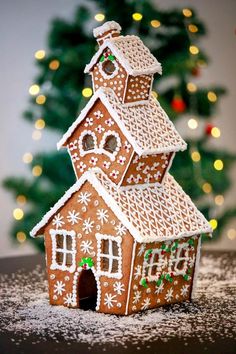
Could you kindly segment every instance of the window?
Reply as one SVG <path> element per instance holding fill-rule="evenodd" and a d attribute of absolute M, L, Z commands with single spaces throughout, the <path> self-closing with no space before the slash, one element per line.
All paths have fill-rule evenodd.
<path fill-rule="evenodd" d="M 178 275 L 185 274 L 188 265 L 189 255 L 189 247 L 188 243 L 183 243 L 179 245 L 175 258 L 173 260 L 173 264 L 174 266 L 173 271 L 174 275 Z"/>
<path fill-rule="evenodd" d="M 75 232 L 73 231 L 61 230 L 50 230 L 51 237 L 52 243 L 52 263 L 50 268 L 53 269 L 58 269 L 66 271 L 66 270 L 72 272 L 75 270 L 75 247 L 76 243 L 75 238 Z"/>
<path fill-rule="evenodd" d="M 88 134 L 86 134 L 83 138 L 82 142 L 82 146 L 84 151 L 88 151 L 94 149 L 95 145 L 94 138 L 92 135 Z"/>
<path fill-rule="evenodd" d="M 85 129 L 81 134 L 78 140 L 78 145 L 81 157 L 89 153 L 94 152 L 97 148 L 97 139 L 95 134 L 93 131 Z"/>
<path fill-rule="evenodd" d="M 102 153 L 106 155 L 113 161 L 115 160 L 115 157 L 118 153 L 121 147 L 121 140 L 119 134 L 115 131 L 109 130 L 104 133 L 100 143 L 99 149 L 100 153 Z"/>
<path fill-rule="evenodd" d="M 104 146 L 104 150 L 105 150 L 111 153 L 115 152 L 117 147 L 117 140 L 115 136 L 111 135 L 106 138 Z"/>
<path fill-rule="evenodd" d="M 151 250 L 147 250 L 145 254 L 143 268 L 143 272 L 142 276 L 144 277 L 148 277 L 149 280 L 152 281 L 158 280 L 159 277 L 163 271 L 165 266 L 166 266 L 166 260 L 164 256 L 162 254 L 162 249 L 149 249 Z"/>
<path fill-rule="evenodd" d="M 115 72 L 116 68 L 116 67 L 112 61 L 108 60 L 104 61 L 102 64 L 102 68 L 104 72 L 108 75 L 112 75 Z"/>
<path fill-rule="evenodd" d="M 98 272 L 102 275 L 107 275 L 108 277 L 121 278 L 122 265 L 121 242 L 122 241 L 121 237 L 116 237 L 107 235 L 95 234 L 98 242 L 97 260 L 97 264 Z"/>

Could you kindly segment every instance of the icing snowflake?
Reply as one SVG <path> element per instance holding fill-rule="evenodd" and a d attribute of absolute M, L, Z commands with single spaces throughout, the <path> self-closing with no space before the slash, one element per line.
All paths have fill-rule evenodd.
<path fill-rule="evenodd" d="M 98 209 L 96 215 L 97 213 L 97 218 L 101 223 L 102 225 L 108 221 L 108 211 L 103 209 Z"/>
<path fill-rule="evenodd" d="M 66 294 L 67 295 L 63 298 L 64 300 L 64 304 L 68 306 L 73 305 L 74 303 L 73 295 L 70 293 Z"/>
<path fill-rule="evenodd" d="M 105 129 L 105 128 L 101 126 L 103 125 L 98 125 L 95 129 L 98 133 L 102 133 Z"/>
<path fill-rule="evenodd" d="M 93 118 L 91 118 L 87 117 L 85 121 L 86 122 L 85 125 L 86 127 L 94 125 L 93 124 Z"/>
<path fill-rule="evenodd" d="M 65 293 L 65 283 L 64 283 L 61 281 L 57 281 L 57 282 L 54 286 L 54 293 L 56 293 L 58 295 L 62 295 L 63 293 L 64 291 Z"/>
<path fill-rule="evenodd" d="M 116 232 L 116 233 L 118 236 L 122 236 L 125 235 L 127 230 L 125 226 L 120 222 L 115 228 Z"/>
<path fill-rule="evenodd" d="M 187 297 L 188 293 L 189 289 L 188 291 L 189 285 L 185 285 L 181 288 L 180 292 L 183 297 Z"/>
<path fill-rule="evenodd" d="M 85 165 L 82 161 L 78 164 L 80 165 L 77 165 L 77 167 L 79 170 L 79 171 L 83 173 L 86 167 L 86 163 Z"/>
<path fill-rule="evenodd" d="M 146 248 L 146 244 L 142 243 L 144 244 L 141 244 L 140 248 L 139 246 L 138 256 L 143 256 L 141 255 L 145 252 Z"/>
<path fill-rule="evenodd" d="M 127 157 L 121 156 L 120 155 L 117 161 L 119 164 L 124 165 L 126 158 Z"/>
<path fill-rule="evenodd" d="M 90 161 L 88 162 L 91 164 L 95 166 L 97 164 L 98 158 L 94 157 L 91 157 Z"/>
<path fill-rule="evenodd" d="M 87 206 L 90 201 L 91 201 L 90 196 L 93 194 L 86 192 L 81 192 L 79 195 L 77 200 L 79 204 L 80 203 L 83 204 Z"/>
<path fill-rule="evenodd" d="M 80 247 L 81 251 L 81 252 L 86 253 L 92 254 L 91 253 L 93 250 L 92 241 L 90 240 L 83 240 L 81 243 Z"/>
<path fill-rule="evenodd" d="M 113 308 L 113 304 L 117 302 L 116 297 L 118 295 L 114 295 L 106 293 L 105 295 L 104 304 L 105 305 L 110 309 L 112 306 Z"/>
<path fill-rule="evenodd" d="M 136 304 L 140 301 L 141 297 L 141 291 L 135 291 L 134 293 L 133 300 L 133 304 Z"/>
<path fill-rule="evenodd" d="M 137 265 L 134 269 L 134 279 L 136 279 L 142 275 L 142 266 L 141 265 Z"/>
<path fill-rule="evenodd" d="M 80 213 L 78 211 L 77 214 L 75 210 L 72 211 L 69 211 L 68 214 L 67 218 L 69 222 L 73 225 L 78 223 L 79 220 L 83 220 L 79 217 Z"/>
<path fill-rule="evenodd" d="M 161 177 L 161 173 L 162 172 L 158 171 L 154 174 L 154 178 L 157 180 Z"/>
<path fill-rule="evenodd" d="M 141 309 L 144 310 L 148 309 L 151 303 L 151 302 L 150 298 L 145 298 L 147 299 L 143 299 L 145 300 L 143 301 Z"/>
<path fill-rule="evenodd" d="M 151 168 L 152 171 L 156 169 L 160 164 L 159 162 L 154 162 Z"/>
<path fill-rule="evenodd" d="M 114 123 L 112 119 L 110 118 L 106 120 L 105 119 L 105 124 L 107 124 L 110 128 L 113 124 L 114 126 Z"/>
<path fill-rule="evenodd" d="M 155 290 L 155 294 L 159 294 L 163 292 L 164 288 L 164 283 L 162 282 L 158 287 L 156 284 Z"/>
<path fill-rule="evenodd" d="M 111 163 L 112 162 L 104 161 L 103 163 L 103 167 L 107 169 L 110 167 Z"/>
<path fill-rule="evenodd" d="M 124 147 L 127 152 L 129 152 L 131 147 L 131 146 L 128 141 L 125 141 Z"/>
<path fill-rule="evenodd" d="M 119 174 L 119 171 L 115 170 L 112 170 L 111 174 L 110 172 L 110 176 L 114 178 L 114 179 L 118 179 L 117 178 Z"/>
<path fill-rule="evenodd" d="M 123 292 L 125 291 L 124 284 L 120 283 L 122 282 L 116 281 L 113 285 L 114 291 L 117 292 L 118 295 L 122 295 L 122 291 Z"/>
<path fill-rule="evenodd" d="M 173 296 L 173 288 L 172 287 L 166 292 L 165 299 L 168 303 L 169 302 L 172 300 Z"/>
<path fill-rule="evenodd" d="M 59 214 L 61 213 L 59 213 L 53 218 L 52 225 L 54 225 L 57 227 L 55 228 L 59 228 L 61 227 L 65 224 L 64 221 L 62 221 L 64 217 Z"/>
<path fill-rule="evenodd" d="M 69 150 L 72 151 L 76 149 L 77 149 L 77 140 L 73 141 L 75 142 L 70 142 L 70 144 L 68 146 Z"/>
<path fill-rule="evenodd" d="M 84 230 L 86 234 L 90 234 L 88 233 L 92 232 L 92 230 L 94 226 L 94 221 L 93 221 L 89 218 L 87 219 L 85 219 L 83 223 L 83 232 Z"/>
<path fill-rule="evenodd" d="M 136 168 L 137 171 L 141 171 L 143 166 L 145 165 L 144 162 L 139 162 Z"/>
<path fill-rule="evenodd" d="M 73 162 L 79 161 L 79 158 L 77 153 L 73 153 L 75 154 L 71 155 L 71 158 Z"/>
<path fill-rule="evenodd" d="M 99 110 L 95 112 L 94 113 L 95 117 L 98 119 L 102 118 L 103 117 L 103 113 Z"/>

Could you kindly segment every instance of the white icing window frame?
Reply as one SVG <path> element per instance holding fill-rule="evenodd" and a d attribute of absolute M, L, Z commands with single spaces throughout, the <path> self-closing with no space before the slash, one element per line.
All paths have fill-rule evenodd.
<path fill-rule="evenodd" d="M 108 277 L 109 278 L 121 279 L 122 277 L 122 251 L 121 247 L 122 239 L 120 236 L 115 236 L 104 234 L 96 233 L 97 245 L 97 273 L 99 276 L 103 275 Z M 102 253 L 101 245 L 102 241 L 102 240 L 108 240 L 109 242 L 109 254 L 106 254 Z M 107 258 L 109 263 L 109 270 L 104 272 L 101 268 L 101 264 L 102 258 Z M 114 256 L 112 252 L 112 242 L 116 242 L 118 247 L 118 256 Z M 118 262 L 118 270 L 115 274 L 111 272 L 112 268 L 113 260 L 117 260 Z"/>
<path fill-rule="evenodd" d="M 102 76 L 104 79 L 108 80 L 112 79 L 118 74 L 119 70 L 119 66 L 116 58 L 112 63 L 114 64 L 115 68 L 114 72 L 110 75 L 106 74 L 103 69 L 103 65 L 105 61 L 109 60 L 110 59 L 106 59 L 102 62 L 99 62 L 98 64 L 98 68 L 99 72 Z"/>
<path fill-rule="evenodd" d="M 50 233 L 52 244 L 52 262 L 50 268 L 52 270 L 57 270 L 68 271 L 71 273 L 75 272 L 76 266 L 76 234 L 74 230 L 70 230 L 70 231 L 63 229 L 60 230 L 50 229 L 49 233 Z M 63 237 L 63 248 L 57 248 L 56 234 L 57 235 L 62 235 Z M 72 239 L 72 248 L 73 249 L 69 250 L 66 248 L 66 236 L 70 236 Z M 56 260 L 56 253 L 59 252 L 63 254 L 63 262 L 62 264 L 58 264 Z M 72 265 L 70 266 L 66 266 L 66 255 L 71 253 L 72 257 Z"/>
<path fill-rule="evenodd" d="M 172 258 L 169 266 L 168 271 L 173 273 L 174 276 L 182 275 L 186 274 L 187 268 L 188 270 L 189 254 L 189 244 L 185 242 L 180 244 L 179 244 L 175 257 Z M 178 269 L 178 264 L 183 261 L 184 261 L 183 267 L 180 269 Z M 184 257 L 180 257 L 180 255 L 183 249 L 185 250 L 185 255 Z"/>
<path fill-rule="evenodd" d="M 78 140 L 78 146 L 80 153 L 81 156 L 84 156 L 91 153 L 96 153 L 97 149 L 98 149 L 97 142 L 97 138 L 94 132 L 86 129 L 81 134 Z M 91 135 L 93 137 L 94 141 L 94 148 L 89 150 L 84 150 L 83 145 L 83 138 L 87 135 Z"/>
<path fill-rule="evenodd" d="M 100 143 L 99 149 L 101 152 L 99 153 L 102 153 L 108 156 L 111 160 L 112 161 L 114 161 L 121 147 L 121 140 L 119 135 L 116 131 L 110 130 L 108 130 L 108 131 L 104 133 Z M 103 148 L 106 142 L 106 140 L 109 136 L 113 136 L 116 138 L 117 142 L 117 146 L 113 153 L 111 153 Z"/>
<path fill-rule="evenodd" d="M 144 259 L 142 270 L 142 278 L 145 278 L 149 280 L 147 281 L 157 281 L 162 273 L 163 263 L 164 257 L 162 253 L 162 249 L 160 248 L 156 248 L 152 250 L 152 255 L 150 259 L 148 260 Z M 157 267 L 157 270 L 155 275 L 152 274 L 153 267 Z M 155 257 L 158 253 L 158 262 L 154 262 Z M 148 268 L 148 273 L 147 271 Z"/>

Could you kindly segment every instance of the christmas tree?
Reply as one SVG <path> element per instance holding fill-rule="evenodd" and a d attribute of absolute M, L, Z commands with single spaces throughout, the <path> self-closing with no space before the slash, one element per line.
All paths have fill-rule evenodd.
<path fill-rule="evenodd" d="M 220 131 L 212 121 L 220 97 L 225 93 L 225 89 L 219 86 L 213 87 L 198 87 L 197 82 L 203 68 L 208 62 L 208 56 L 200 49 L 199 41 L 206 33 L 205 27 L 193 9 L 162 10 L 152 5 L 149 0 L 135 1 L 123 0 L 116 2 L 91 0 L 101 7 L 93 14 L 88 6 L 80 6 L 76 9 L 74 18 L 70 21 L 59 19 L 53 20 L 49 34 L 47 51 L 40 50 L 35 53 L 36 63 L 39 73 L 29 91 L 31 95 L 28 109 L 24 113 L 25 118 L 36 126 L 35 134 L 40 137 L 42 129 L 53 129 L 63 134 L 75 119 L 92 94 L 91 81 L 84 73 L 84 68 L 95 52 L 92 30 L 94 23 L 101 24 L 106 20 L 115 20 L 121 24 L 123 34 L 138 34 L 163 67 L 163 74 L 155 80 L 153 87 L 160 104 L 177 126 L 180 119 L 185 121 L 189 135 L 184 137 L 188 144 L 188 150 L 176 155 L 171 172 L 210 222 L 214 231 L 214 240 L 218 237 L 228 220 L 236 215 L 236 208 L 219 211 L 219 207 L 223 204 L 225 192 L 230 188 L 229 170 L 236 157 L 225 151 L 214 149 L 211 145 L 211 140 L 220 137 Z M 70 159 L 65 151 L 60 154 L 54 150 L 50 153 L 41 153 L 34 156 L 28 154 L 24 155 L 24 160 L 31 167 L 33 178 L 9 177 L 4 182 L 5 187 L 12 191 L 19 205 L 14 212 L 15 221 L 10 234 L 20 242 L 25 240 L 33 226 L 73 183 L 75 178 Z M 32 240 L 38 248 L 43 249 L 42 240 Z"/>

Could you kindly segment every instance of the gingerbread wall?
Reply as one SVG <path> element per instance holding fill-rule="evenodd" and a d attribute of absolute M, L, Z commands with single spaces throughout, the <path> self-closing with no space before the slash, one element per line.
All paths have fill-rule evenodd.
<path fill-rule="evenodd" d="M 131 102 L 144 101 L 149 99 L 150 92 L 152 85 L 152 75 L 143 75 L 133 76 L 129 75 L 127 84 L 127 88 L 125 94 L 124 102 L 127 103 Z"/>
<path fill-rule="evenodd" d="M 79 191 L 75 193 L 57 213 L 49 223 L 45 229 L 45 243 L 47 258 L 47 268 L 48 274 L 50 303 L 54 305 L 62 305 L 72 307 L 78 307 L 78 288 L 82 272 L 86 272 L 89 270 L 83 270 L 79 265 L 83 257 L 90 257 L 94 263 L 93 270 L 96 277 L 98 296 L 98 312 L 124 314 L 126 305 L 127 294 L 133 243 L 133 239 L 127 230 L 108 207 L 89 182 L 85 182 Z M 120 240 L 121 250 L 121 276 L 114 278 L 108 275 L 100 275 L 99 270 L 98 261 L 97 257 L 98 253 L 98 241 L 96 237 L 97 234 L 107 235 Z M 53 269 L 55 262 L 52 243 L 53 238 L 51 234 L 56 234 L 61 233 L 66 229 L 65 233 L 75 232 L 75 236 L 73 237 L 75 250 L 75 260 L 70 270 Z"/>

